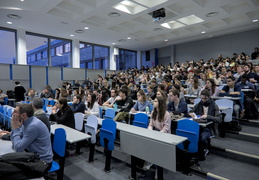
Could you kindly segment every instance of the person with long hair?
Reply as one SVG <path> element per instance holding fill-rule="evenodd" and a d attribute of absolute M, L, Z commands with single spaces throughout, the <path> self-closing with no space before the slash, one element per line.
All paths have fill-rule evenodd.
<path fill-rule="evenodd" d="M 166 133 L 170 133 L 170 125 L 171 117 L 169 112 L 167 111 L 166 102 L 163 97 L 156 97 L 153 103 L 154 108 L 152 112 L 150 122 L 148 128 L 148 129 L 153 130 L 155 130 Z"/>
<path fill-rule="evenodd" d="M 205 89 L 209 91 L 211 96 L 214 97 L 214 96 L 218 96 L 219 92 L 218 86 L 217 88 L 215 81 L 213 80 L 215 79 L 207 79 L 206 81 L 206 85 L 204 87 L 201 91 Z"/>
<path fill-rule="evenodd" d="M 190 85 L 187 90 L 187 94 L 190 95 L 195 95 L 199 96 L 200 92 L 201 92 L 201 88 L 199 86 L 199 82 L 197 77 L 192 77 L 190 80 Z"/>
<path fill-rule="evenodd" d="M 88 117 L 90 115 L 94 115 L 98 117 L 99 117 L 99 105 L 97 101 L 96 100 L 96 94 L 94 93 L 90 93 L 92 94 L 88 94 L 87 100 L 85 113 Z"/>
<path fill-rule="evenodd" d="M 139 90 L 137 93 L 137 101 L 131 110 L 132 112 L 141 111 L 145 111 L 146 109 L 146 107 L 150 107 L 150 103 L 147 99 L 145 92 L 143 90 Z"/>
<path fill-rule="evenodd" d="M 68 106 L 67 102 L 67 98 L 63 97 L 62 97 L 60 98 L 59 98 L 55 105 L 52 109 L 52 114 L 50 116 L 50 121 L 55 121 L 59 124 L 62 124 L 72 128 L 75 128 L 75 121 L 73 112 L 69 106 Z"/>

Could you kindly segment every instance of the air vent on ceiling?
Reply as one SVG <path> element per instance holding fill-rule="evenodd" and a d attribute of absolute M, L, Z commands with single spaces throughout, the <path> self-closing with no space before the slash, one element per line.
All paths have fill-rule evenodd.
<path fill-rule="evenodd" d="M 79 29 L 74 32 L 78 33 L 84 33 L 84 30 Z"/>
<path fill-rule="evenodd" d="M 21 16 L 14 14 L 8 14 L 7 17 L 13 19 L 21 19 Z"/>

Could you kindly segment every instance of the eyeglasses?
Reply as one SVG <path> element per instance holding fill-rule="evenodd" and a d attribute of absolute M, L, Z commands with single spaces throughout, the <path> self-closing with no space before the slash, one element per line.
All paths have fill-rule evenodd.
<path fill-rule="evenodd" d="M 202 98 L 201 96 L 201 100 L 208 100 L 209 98 L 208 97 L 204 97 Z"/>
<path fill-rule="evenodd" d="M 229 81 L 225 81 L 228 82 L 233 82 L 231 80 L 227 80 Z"/>

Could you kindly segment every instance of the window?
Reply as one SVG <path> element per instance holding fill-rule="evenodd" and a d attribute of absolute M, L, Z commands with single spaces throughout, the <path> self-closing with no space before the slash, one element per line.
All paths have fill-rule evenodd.
<path fill-rule="evenodd" d="M 16 34 L 15 31 L 11 30 L 4 29 L 0 29 L 0 53 L 1 51 L 0 62 L 2 63 L 13 64 L 17 63 L 16 60 L 16 47 L 15 38 Z"/>
<path fill-rule="evenodd" d="M 47 37 L 37 36 L 39 35 L 26 34 L 26 40 L 27 58 L 27 64 L 30 65 L 34 65 L 47 66 L 49 65 L 47 53 L 48 51 L 48 39 Z M 42 55 L 42 51 L 44 51 L 46 52 L 46 56 L 44 58 Z"/>
<path fill-rule="evenodd" d="M 92 69 L 93 67 L 93 63 L 92 65 L 93 59 L 93 46 L 89 44 L 86 44 L 80 43 L 80 68 L 85 68 Z"/>
<path fill-rule="evenodd" d="M 120 49 L 119 52 L 119 54 L 116 59 L 116 69 L 119 70 L 125 70 L 129 68 L 135 68 L 137 65 L 137 53 L 136 51 L 132 51 Z"/>
<path fill-rule="evenodd" d="M 95 69 L 106 69 L 108 68 L 109 54 L 109 49 L 108 47 L 98 46 L 94 46 L 94 57 L 95 65 Z"/>
<path fill-rule="evenodd" d="M 50 39 L 51 48 L 50 46 L 50 48 L 55 50 L 54 54 L 53 56 L 51 51 L 51 65 L 51 66 L 66 67 L 71 67 L 71 53 L 70 49 L 71 45 L 71 41 L 58 39 Z M 54 50 L 50 50 L 52 51 Z"/>

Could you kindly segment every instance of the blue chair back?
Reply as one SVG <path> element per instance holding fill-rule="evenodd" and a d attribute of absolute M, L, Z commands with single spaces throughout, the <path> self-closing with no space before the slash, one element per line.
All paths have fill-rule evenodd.
<path fill-rule="evenodd" d="M 105 148 L 106 148 L 111 151 L 114 149 L 114 143 L 116 135 L 116 131 L 117 123 L 114 121 L 109 120 L 111 119 L 106 119 L 102 121 L 102 128 L 100 128 L 100 144 Z M 108 144 L 105 143 L 105 139 L 109 140 L 108 141 Z"/>
<path fill-rule="evenodd" d="M 146 128 L 147 128 L 149 122 L 148 115 L 144 113 L 138 113 L 134 115 L 134 119 L 133 124 L 135 126 Z"/>
<path fill-rule="evenodd" d="M 4 97 L 4 104 L 7 105 L 8 105 L 8 97 Z"/>
<path fill-rule="evenodd" d="M 178 121 L 178 125 L 176 131 L 176 135 L 183 136 L 183 137 L 187 137 L 190 143 L 187 150 L 191 153 L 194 153 L 198 152 L 199 133 L 200 127 L 198 123 L 194 121 L 186 119 L 184 120 L 182 120 Z M 176 146 L 182 150 L 185 150 L 184 145 L 184 143 L 182 143 Z"/>
<path fill-rule="evenodd" d="M 105 119 L 114 119 L 115 115 L 115 110 L 113 109 L 107 109 L 105 112 L 104 116 L 102 117 Z"/>
<path fill-rule="evenodd" d="M 99 117 L 102 118 L 102 107 L 99 107 Z"/>
<path fill-rule="evenodd" d="M 47 106 L 49 105 L 49 100 L 47 99 L 44 100 L 44 105 Z"/>
<path fill-rule="evenodd" d="M 12 113 L 14 109 L 13 108 L 9 108 L 7 111 L 6 119 L 5 120 L 7 123 L 7 127 L 8 129 L 11 128 L 11 125 Z"/>
<path fill-rule="evenodd" d="M 54 106 L 55 104 L 55 100 L 50 100 L 49 103 L 49 105 Z"/>
<path fill-rule="evenodd" d="M 63 128 L 59 128 L 55 130 L 53 142 L 53 148 L 54 152 L 56 152 L 60 157 L 64 157 L 65 156 L 66 144 L 66 133 L 64 129 Z"/>
<path fill-rule="evenodd" d="M 151 105 L 150 103 L 149 107 L 149 111 L 152 112 L 154 108 L 152 103 Z"/>

